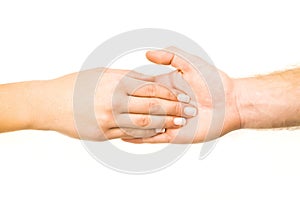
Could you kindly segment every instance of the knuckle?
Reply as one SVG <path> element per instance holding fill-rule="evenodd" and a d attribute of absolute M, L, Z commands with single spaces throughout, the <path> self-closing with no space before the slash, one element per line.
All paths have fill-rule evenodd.
<path fill-rule="evenodd" d="M 175 114 L 179 116 L 183 115 L 182 114 L 182 107 L 180 103 L 175 103 L 174 108 Z"/>
<path fill-rule="evenodd" d="M 152 84 L 148 84 L 150 85 L 147 85 L 145 89 L 146 91 L 145 90 L 146 94 L 147 95 L 153 97 L 156 95 L 156 85 Z"/>
<path fill-rule="evenodd" d="M 102 128 L 103 130 L 103 128 L 106 129 L 113 125 L 114 123 L 113 117 L 114 118 L 112 113 L 108 112 L 105 112 L 101 114 L 96 117 L 98 123 Z"/>
<path fill-rule="evenodd" d="M 101 115 L 99 120 L 101 123 L 106 124 L 111 121 L 111 115 L 107 113 Z"/>
<path fill-rule="evenodd" d="M 175 128 L 173 121 L 173 117 L 166 117 L 164 124 L 164 127 L 167 128 Z"/>
<path fill-rule="evenodd" d="M 159 105 L 157 101 L 150 99 L 148 103 L 148 109 L 151 110 L 152 110 L 158 107 L 158 105 Z"/>
<path fill-rule="evenodd" d="M 168 90 L 166 96 L 167 98 L 172 100 L 173 99 L 175 98 L 176 100 L 176 95 L 172 92 Z"/>
<path fill-rule="evenodd" d="M 160 100 L 150 99 L 149 103 L 148 104 L 149 108 L 148 106 L 148 113 L 151 114 L 166 114 L 168 113 L 164 110 L 163 105 L 162 105 Z"/>
<path fill-rule="evenodd" d="M 148 126 L 149 124 L 150 126 L 151 121 L 149 117 L 146 115 L 142 115 L 138 117 L 137 120 L 136 124 L 139 126 L 144 127 Z"/>

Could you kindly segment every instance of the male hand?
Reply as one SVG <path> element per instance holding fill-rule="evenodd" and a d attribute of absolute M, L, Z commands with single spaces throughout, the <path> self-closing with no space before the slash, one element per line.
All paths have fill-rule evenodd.
<path fill-rule="evenodd" d="M 157 64 L 170 65 L 176 69 L 176 71 L 170 73 L 156 78 L 157 82 L 168 79 L 173 83 L 181 82 L 180 78 L 183 78 L 188 84 L 191 89 L 193 94 L 186 93 L 190 96 L 194 96 L 195 106 L 197 104 L 198 116 L 188 120 L 187 125 L 179 129 L 168 128 L 165 132 L 149 138 L 129 139 L 124 139 L 125 141 L 135 143 L 194 143 L 208 141 L 219 137 L 233 130 L 240 128 L 240 116 L 237 108 L 235 86 L 235 82 L 224 73 L 216 69 L 199 57 L 187 53 L 181 50 L 175 48 L 171 48 L 167 50 L 148 51 L 146 55 L 149 60 Z M 210 88 L 217 86 L 213 85 L 208 86 L 204 76 L 200 73 L 202 70 L 212 74 L 216 71 L 222 83 L 224 90 L 221 94 L 225 95 L 219 97 L 217 93 L 211 94 Z M 213 118 L 213 113 L 221 113 L 224 113 L 223 118 L 220 120 L 221 115 Z M 188 87 L 185 89 L 181 87 L 181 91 L 189 91 Z M 211 95 L 216 95 L 213 103 Z M 217 119 L 221 122 L 215 122 L 211 119 Z M 197 66 L 201 70 L 197 70 L 193 65 Z M 215 124 L 221 128 L 219 129 L 214 127 Z M 221 102 L 223 97 L 224 103 Z"/>

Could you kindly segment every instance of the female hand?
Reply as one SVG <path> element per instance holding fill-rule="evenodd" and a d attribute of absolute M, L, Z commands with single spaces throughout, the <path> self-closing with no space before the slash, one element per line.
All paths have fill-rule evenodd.
<path fill-rule="evenodd" d="M 175 88 L 168 88 L 161 84 L 155 83 L 156 78 L 125 70 L 117 70 L 100 68 L 90 70 L 72 74 L 53 80 L 43 82 L 37 86 L 36 90 L 37 98 L 35 98 L 35 112 L 31 129 L 48 130 L 54 130 L 75 138 L 90 140 L 102 141 L 107 139 L 132 137 L 151 137 L 159 132 L 163 132 L 164 128 L 173 129 L 179 128 L 185 125 L 186 119 L 192 117 L 196 114 L 195 108 L 188 104 L 189 97 Z M 190 107 L 194 112 L 184 113 L 185 107 Z M 178 99 L 184 101 L 179 103 Z"/>

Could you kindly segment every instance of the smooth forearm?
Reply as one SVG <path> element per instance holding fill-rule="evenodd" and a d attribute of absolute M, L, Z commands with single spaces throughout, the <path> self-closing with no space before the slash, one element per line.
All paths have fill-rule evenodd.
<path fill-rule="evenodd" d="M 19 83 L 16 83 L 0 85 L 0 132 L 4 132 L 13 131 L 24 129 L 29 129 L 32 123 L 33 116 L 31 111 L 34 106 L 34 93 L 33 88 L 36 83 L 34 82 L 23 82 Z"/>
<path fill-rule="evenodd" d="M 68 89 L 69 85 L 61 83 L 61 80 L 50 80 L 48 81 L 32 81 L 0 85 L 0 133 L 27 129 L 44 130 L 53 130 L 60 131 L 63 127 L 62 123 L 67 126 L 73 125 L 73 113 L 66 112 L 66 110 L 72 110 L 72 90 Z M 70 81 L 71 85 L 72 81 Z"/>
<path fill-rule="evenodd" d="M 272 128 L 296 126 L 300 125 L 300 68 L 283 72 L 274 73 L 269 75 L 256 77 L 239 79 L 235 80 L 235 84 L 237 89 L 237 98 L 238 108 L 241 119 L 241 128 Z"/>
<path fill-rule="evenodd" d="M 73 92 L 74 84 L 76 76 L 69 75 L 59 78 L 51 80 L 42 81 L 37 84 L 33 85 L 34 107 L 31 111 L 33 114 L 30 126 L 31 129 L 40 130 L 50 130 L 68 134 L 73 137 L 77 137 L 74 123 L 73 110 Z"/>

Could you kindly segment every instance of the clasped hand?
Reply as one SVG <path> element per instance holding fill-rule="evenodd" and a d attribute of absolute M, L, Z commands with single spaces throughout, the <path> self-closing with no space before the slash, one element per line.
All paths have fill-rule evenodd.
<path fill-rule="evenodd" d="M 151 61 L 157 64 L 171 65 L 175 70 L 167 74 L 156 76 L 149 76 L 132 71 L 100 68 L 90 70 L 72 74 L 53 80 L 48 81 L 42 89 L 47 95 L 43 97 L 49 100 L 48 105 L 36 105 L 36 112 L 30 128 L 44 130 L 53 130 L 75 138 L 79 138 L 85 140 L 102 141 L 110 139 L 120 138 L 127 142 L 138 143 L 164 143 L 168 142 L 179 143 L 193 143 L 216 138 L 232 130 L 239 128 L 239 118 L 232 86 L 232 81 L 224 72 L 219 71 L 223 83 L 226 96 L 226 107 L 225 120 L 221 132 L 209 132 L 213 107 L 210 93 L 205 81 L 189 62 L 174 53 L 162 50 L 148 52 L 146 56 Z M 176 51 L 196 61 L 201 67 L 208 68 L 212 67 L 200 58 L 186 53 L 180 50 Z M 76 102 L 80 102 L 80 106 L 73 106 L 74 90 L 78 76 L 81 77 L 80 89 L 82 95 L 76 95 Z M 89 103 L 85 91 L 93 91 L 93 104 Z M 192 132 L 187 126 L 192 120 L 194 128 Z M 96 88 L 91 80 L 95 78 L 99 79 Z M 47 118 L 41 118 L 37 116 L 47 116 Z"/>

